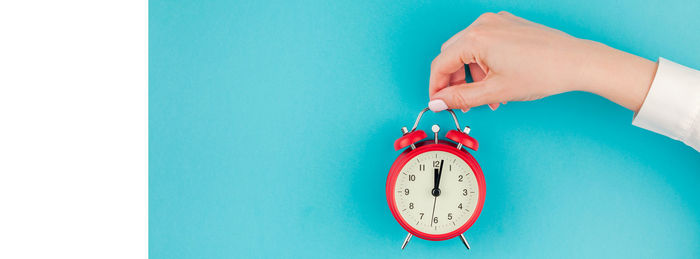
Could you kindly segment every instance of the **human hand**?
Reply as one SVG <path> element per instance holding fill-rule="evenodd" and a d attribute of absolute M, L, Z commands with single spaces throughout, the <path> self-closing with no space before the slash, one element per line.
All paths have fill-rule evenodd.
<path fill-rule="evenodd" d="M 502 103 L 510 101 L 529 101 L 569 91 L 586 91 L 600 95 L 636 112 L 641 106 L 653 79 L 657 66 L 655 62 L 592 41 L 575 38 L 563 32 L 534 23 L 506 12 L 495 13 L 485 13 L 464 30 L 456 34 L 442 45 L 441 52 L 432 62 L 429 86 L 430 101 L 429 108 L 436 112 L 449 108 L 467 110 L 472 107 L 488 104 L 493 111 Z M 465 82 L 464 64 L 468 64 L 474 83 Z"/>

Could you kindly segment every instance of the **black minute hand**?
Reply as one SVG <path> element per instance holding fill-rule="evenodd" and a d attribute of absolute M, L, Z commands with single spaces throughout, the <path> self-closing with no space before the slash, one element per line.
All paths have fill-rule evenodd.
<path fill-rule="evenodd" d="M 441 160 L 439 170 L 437 173 L 437 178 L 436 183 L 437 181 L 435 188 L 438 188 L 439 190 L 439 185 L 441 177 L 444 161 L 445 160 Z"/>

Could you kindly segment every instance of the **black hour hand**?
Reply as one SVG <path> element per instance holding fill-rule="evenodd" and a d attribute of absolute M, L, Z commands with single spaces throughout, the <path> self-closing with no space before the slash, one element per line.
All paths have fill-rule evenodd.
<path fill-rule="evenodd" d="M 431 194 L 436 197 L 440 195 L 439 182 L 440 182 L 441 174 L 440 170 L 437 168 L 435 168 L 434 171 L 434 187 L 432 190 Z"/>

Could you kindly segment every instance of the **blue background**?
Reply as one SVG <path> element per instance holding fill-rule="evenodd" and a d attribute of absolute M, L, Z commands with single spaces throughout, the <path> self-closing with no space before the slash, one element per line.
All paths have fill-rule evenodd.
<path fill-rule="evenodd" d="M 659 56 L 700 69 L 700 2 L 696 1 L 559 1 L 462 1 L 458 3 L 411 1 L 276 2 L 258 1 L 151 1 L 149 20 L 149 132 L 149 245 L 151 258 L 344 257 L 422 257 L 433 256 L 508 257 L 697 257 L 700 253 L 700 154 L 683 144 L 630 125 L 633 113 L 599 97 L 585 93 L 569 93 L 525 103 L 510 103 L 493 112 L 483 106 L 460 115 L 482 146 L 474 155 L 484 169 L 488 192 L 482 216 L 467 233 L 473 249 L 467 252 L 457 238 L 437 243 L 414 238 L 404 252 L 399 249 L 406 232 L 395 222 L 386 205 L 384 190 L 387 171 L 398 154 L 392 147 L 401 126 L 410 126 L 419 110 L 427 106 L 429 66 L 445 39 L 467 26 L 483 12 L 507 10 L 518 16 L 654 60 Z M 420 128 L 427 129 L 434 121 L 446 128 L 451 125 L 448 114 L 428 114 Z"/>

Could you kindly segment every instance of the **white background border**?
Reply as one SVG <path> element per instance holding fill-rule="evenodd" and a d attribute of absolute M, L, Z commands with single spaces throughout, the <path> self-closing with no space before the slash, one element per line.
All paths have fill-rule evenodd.
<path fill-rule="evenodd" d="M 148 146 L 148 3 L 144 1 L 3 1 L 0 5 L 0 258 L 142 258 L 147 256 L 148 243 Z"/>

